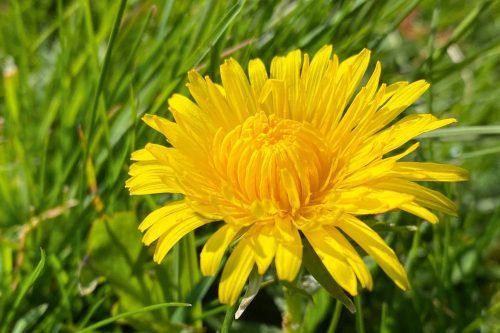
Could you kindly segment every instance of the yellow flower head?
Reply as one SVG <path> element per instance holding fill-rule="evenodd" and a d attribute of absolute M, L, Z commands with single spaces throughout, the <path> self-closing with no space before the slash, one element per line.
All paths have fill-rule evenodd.
<path fill-rule="evenodd" d="M 396 256 L 379 235 L 359 219 L 359 215 L 378 214 L 399 208 L 435 224 L 439 219 L 429 209 L 455 215 L 456 205 L 440 193 L 417 184 L 418 181 L 461 181 L 467 178 L 466 170 L 453 166 L 431 163 L 403 162 L 399 161 L 419 147 L 417 143 L 387 156 L 418 135 L 454 123 L 455 119 L 439 120 L 429 114 L 409 115 L 389 125 L 430 86 L 423 80 L 412 83 L 379 84 L 381 67 L 378 61 L 366 84 L 355 94 L 369 64 L 370 50 L 365 50 L 341 62 L 329 46 L 325 46 L 311 59 L 297 50 L 273 59 L 269 75 L 260 59 L 249 61 L 248 76 L 234 59 L 228 59 L 220 68 L 222 86 L 192 70 L 188 75 L 188 88 L 195 102 L 177 93 L 169 99 L 169 108 L 176 122 L 152 115 L 145 115 L 144 122 L 165 136 L 172 148 L 152 143 L 133 153 L 129 179 L 126 184 L 131 194 L 182 193 L 185 199 L 169 203 L 148 215 L 138 228 L 145 233 L 143 240 L 146 246 L 156 241 L 154 260 L 159 263 L 179 239 L 196 228 L 215 221 L 223 221 L 222 225 L 208 240 L 201 253 L 201 270 L 204 275 L 214 275 L 229 245 L 238 240 L 223 270 L 219 290 L 220 302 L 235 303 L 254 265 L 260 274 L 264 274 L 274 260 L 278 279 L 292 281 L 296 277 L 302 262 L 302 236 L 307 239 L 334 279 L 351 295 L 357 295 L 357 281 L 363 287 L 372 289 L 371 274 L 350 241 L 356 243 L 369 254 L 401 289 L 409 288 L 406 273 Z"/>

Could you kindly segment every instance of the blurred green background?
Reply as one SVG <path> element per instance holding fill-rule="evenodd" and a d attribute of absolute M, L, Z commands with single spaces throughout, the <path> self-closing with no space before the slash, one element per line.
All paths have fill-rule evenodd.
<path fill-rule="evenodd" d="M 0 332 L 74 332 L 84 329 L 117 332 L 144 331 L 150 332 L 213 331 L 219 330 L 227 307 L 219 305 L 216 295 L 217 278 L 202 278 L 196 267 L 196 253 L 213 230 L 208 227 L 183 239 L 161 266 L 152 263 L 151 250 L 142 246 L 137 225 L 147 213 L 175 197 L 168 195 L 130 197 L 124 187 L 131 152 L 147 142 L 163 143 L 162 139 L 139 120 L 144 112 L 168 116 L 167 99 L 174 92 L 186 93 L 186 71 L 194 67 L 218 81 L 218 65 L 229 55 L 245 66 L 248 60 L 258 56 L 268 65 L 273 56 L 298 48 L 312 54 L 324 44 L 331 44 L 342 60 L 365 47 L 372 49 L 371 69 L 378 58 L 382 63 L 382 82 L 427 79 L 432 87 L 408 112 L 430 112 L 439 117 L 457 117 L 458 126 L 428 134 L 414 160 L 459 164 L 470 170 L 470 182 L 436 187 L 460 204 L 459 217 L 443 217 L 435 227 L 407 214 L 391 213 L 379 218 L 399 227 L 377 228 L 400 257 L 408 271 L 412 290 L 402 292 L 368 259 L 374 278 L 374 291 L 361 293 L 362 313 L 351 314 L 343 308 L 336 331 L 397 332 L 500 332 L 500 87 L 500 1 L 357 0 L 353 1 L 207 1 L 1 0 L 0 5 L 0 65 L 3 72 L 0 87 Z M 272 282 L 264 288 L 233 328 L 239 332 L 280 332 L 284 307 L 282 286 Z M 310 299 L 304 296 L 302 332 L 325 332 L 333 328 L 331 324 L 335 303 L 323 289 Z M 192 308 L 161 305 L 156 310 L 144 307 L 167 302 L 189 302 Z"/>

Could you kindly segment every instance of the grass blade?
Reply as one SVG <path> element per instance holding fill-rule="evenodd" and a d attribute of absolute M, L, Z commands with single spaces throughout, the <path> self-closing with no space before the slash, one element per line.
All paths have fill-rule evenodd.
<path fill-rule="evenodd" d="M 500 126 L 496 125 L 497 126 L 473 126 L 455 127 L 439 129 L 434 131 L 422 134 L 416 138 L 422 139 L 425 138 L 438 138 L 442 139 L 465 140 L 470 140 L 482 135 L 500 135 Z"/>
<path fill-rule="evenodd" d="M 14 318 L 16 311 L 24 297 L 27 293 L 29 289 L 35 282 L 43 270 L 45 265 L 46 258 L 44 250 L 40 248 L 41 256 L 40 261 L 32 273 L 20 284 L 18 292 L 13 305 L 7 315 L 4 323 L 2 327 L 2 333 L 8 332 L 11 323 Z"/>
<path fill-rule="evenodd" d="M 80 202 L 83 202 L 83 198 L 85 186 L 84 184 L 85 176 L 85 164 L 90 154 L 90 148 L 91 150 L 95 129 L 95 120 L 100 98 L 107 75 L 111 55 L 115 41 L 126 6 L 128 0 L 121 0 L 119 9 L 113 25 L 104 59 L 103 65 L 100 73 L 96 90 L 93 99 L 91 110 L 90 119 L 87 125 L 87 138 L 84 151 L 82 171 L 81 170 L 80 195 Z"/>
<path fill-rule="evenodd" d="M 179 303 L 173 302 L 171 303 L 165 303 L 157 304 L 145 307 L 140 309 L 119 314 L 98 322 L 92 325 L 86 327 L 77 331 L 77 333 L 81 333 L 88 332 L 92 331 L 98 328 L 109 324 L 121 319 L 132 316 L 136 314 L 147 312 L 167 307 L 179 307 L 183 306 L 187 307 L 192 305 L 188 303 Z"/>

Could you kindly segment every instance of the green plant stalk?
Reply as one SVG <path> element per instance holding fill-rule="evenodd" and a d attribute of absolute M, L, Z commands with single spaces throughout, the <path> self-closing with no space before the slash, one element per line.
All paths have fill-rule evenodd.
<path fill-rule="evenodd" d="M 284 294 L 286 305 L 286 309 L 284 314 L 283 325 L 283 332 L 288 333 L 293 333 L 300 332 L 302 325 L 303 305 L 303 301 L 304 297 L 298 293 L 292 290 L 285 287 Z"/>
<path fill-rule="evenodd" d="M 447 216 L 443 218 L 442 222 L 444 225 L 444 237 L 442 258 L 442 264 L 440 274 L 440 279 L 444 282 L 444 286 L 447 290 L 450 286 L 451 282 L 449 276 L 450 250 L 450 240 L 451 228 L 450 224 L 451 224 L 450 218 Z"/>
<path fill-rule="evenodd" d="M 200 275 L 198 265 L 196 246 L 196 242 L 194 232 L 192 232 L 187 235 L 187 251 L 186 256 L 188 260 L 188 267 L 190 283 L 190 289 L 193 290 L 198 283 L 200 279 Z M 201 319 L 203 313 L 201 301 L 197 300 L 193 305 L 192 312 L 192 318 L 194 318 L 194 328 L 201 330 L 203 326 L 203 323 Z"/>
<path fill-rule="evenodd" d="M 356 331 L 359 333 L 363 333 L 365 332 L 364 325 L 363 317 L 362 300 L 361 295 L 357 295 L 359 296 L 354 297 L 354 301 L 356 309 L 355 319 L 356 323 Z"/>
<path fill-rule="evenodd" d="M 335 307 L 332 319 L 330 322 L 327 332 L 328 333 L 333 333 L 335 332 L 340 318 L 342 307 L 342 303 L 338 300 L 336 300 L 336 302 Z"/>
<path fill-rule="evenodd" d="M 421 237 L 422 229 L 426 226 L 423 224 L 421 224 L 414 233 L 412 240 L 412 244 L 405 263 L 405 270 L 407 273 L 411 287 L 411 280 L 413 268 L 415 264 L 420 246 L 421 242 Z M 410 289 L 411 297 L 412 302 L 414 307 L 417 311 L 421 308 L 419 295 L 412 289 Z"/>
<path fill-rule="evenodd" d="M 229 333 L 233 321 L 234 321 L 236 310 L 238 309 L 239 303 L 238 301 L 232 305 L 227 307 L 226 313 L 221 327 L 221 333 Z"/>
<path fill-rule="evenodd" d="M 389 331 L 387 320 L 388 316 L 387 314 L 388 310 L 388 304 L 387 302 L 383 302 L 382 305 L 381 316 L 379 332 L 384 333 Z"/>

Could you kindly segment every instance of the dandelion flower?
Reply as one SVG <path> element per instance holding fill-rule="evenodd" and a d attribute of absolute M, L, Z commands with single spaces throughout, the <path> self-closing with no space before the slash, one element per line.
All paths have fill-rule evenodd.
<path fill-rule="evenodd" d="M 417 149 L 420 143 L 406 144 L 418 135 L 456 122 L 452 118 L 440 120 L 430 114 L 414 114 L 395 120 L 402 112 L 425 92 L 429 84 L 422 80 L 411 83 L 399 82 L 389 85 L 378 83 L 382 66 L 377 62 L 365 85 L 358 89 L 369 63 L 370 51 L 366 49 L 342 62 L 333 54 L 331 46 L 324 46 L 312 58 L 298 50 L 272 60 L 269 74 L 261 59 L 251 60 L 248 65 L 248 77 L 236 60 L 230 59 L 220 66 L 221 86 L 193 70 L 188 73 L 188 87 L 193 100 L 176 93 L 169 100 L 169 109 L 176 122 L 154 115 L 145 115 L 143 121 L 166 137 L 170 147 L 151 143 L 133 153 L 127 186 L 133 195 L 160 193 L 181 193 L 184 199 L 169 203 L 149 214 L 138 228 L 144 233 L 143 241 L 147 246 L 156 241 L 154 260 L 159 263 L 177 242 L 188 233 L 208 223 L 222 221 L 220 228 L 208 239 L 200 255 L 201 272 L 208 276 L 215 275 L 225 252 L 232 243 L 236 244 L 223 269 L 219 289 L 220 302 L 232 304 L 236 302 L 254 266 L 263 275 L 273 262 L 279 279 L 293 281 L 300 270 L 302 258 L 302 238 L 306 238 L 333 278 L 351 295 L 358 294 L 358 282 L 362 288 L 372 289 L 371 274 L 353 244 L 358 244 L 400 288 L 407 289 L 409 285 L 405 271 L 394 252 L 379 235 L 359 218 L 364 215 L 379 214 L 398 209 L 408 212 L 432 223 L 439 222 L 435 212 L 456 214 L 456 205 L 441 193 L 419 185 L 419 181 L 464 181 L 467 177 L 466 171 L 456 166 L 431 163 L 405 162 L 400 160 Z"/>

